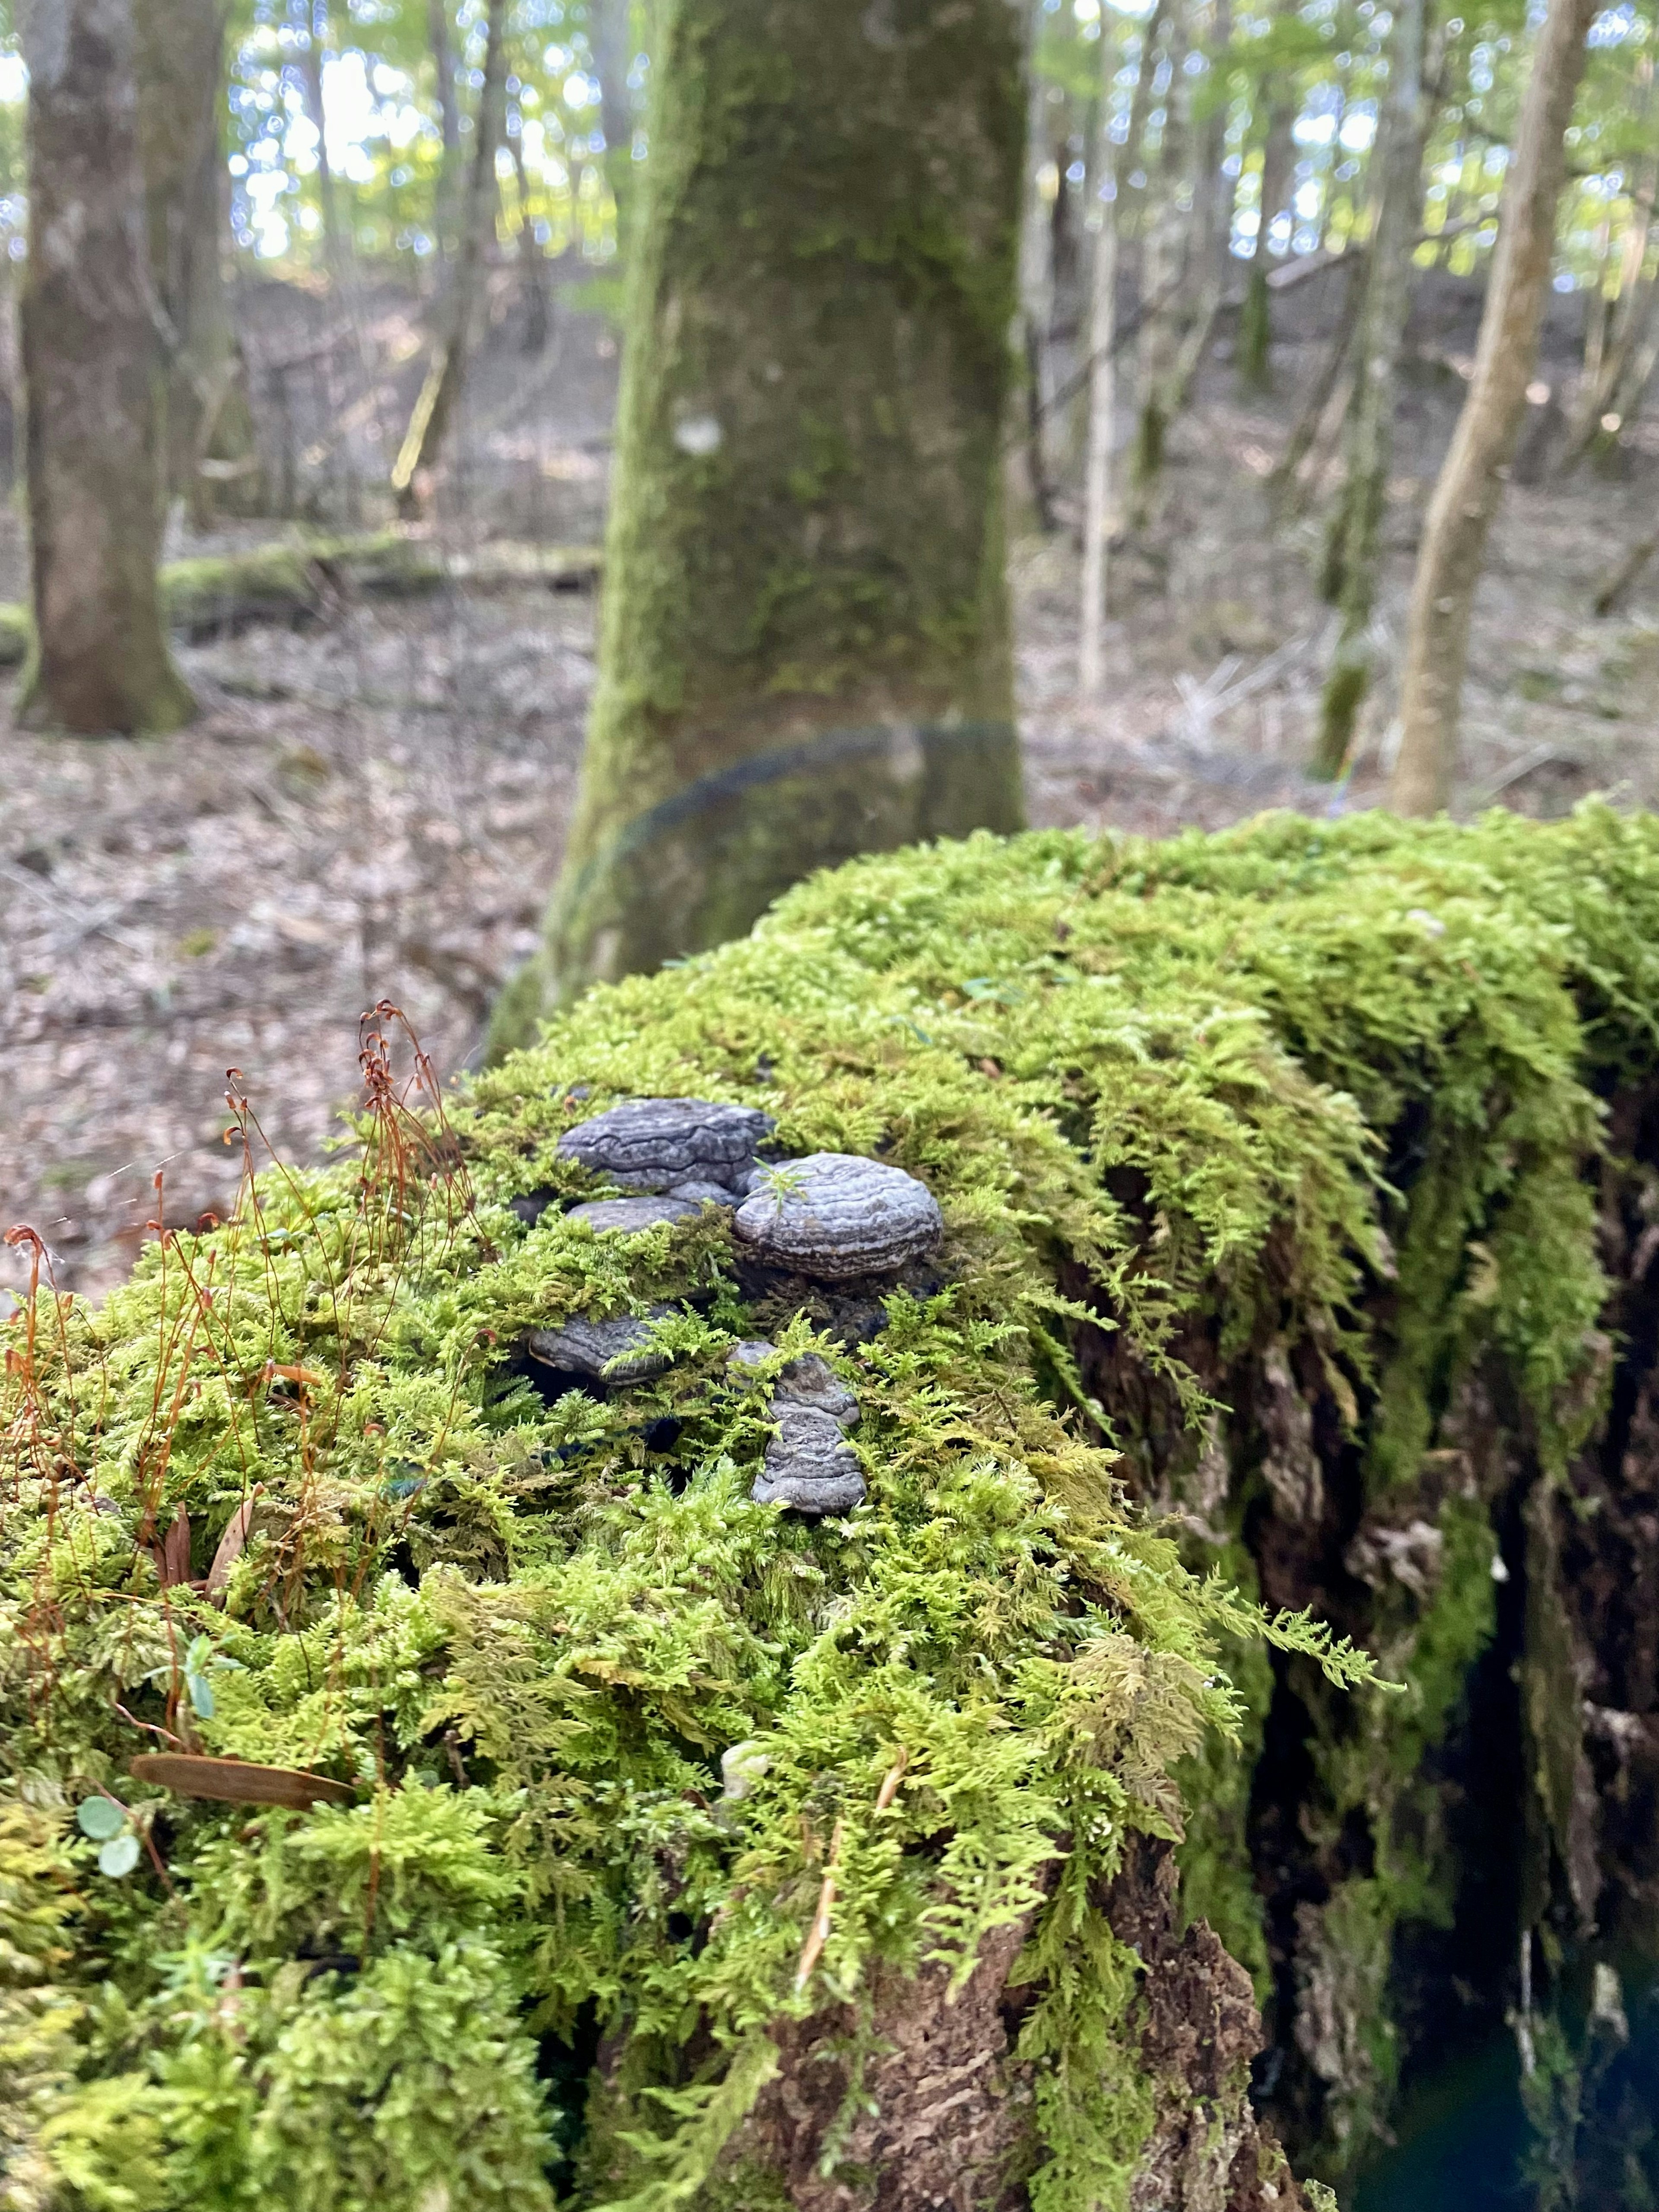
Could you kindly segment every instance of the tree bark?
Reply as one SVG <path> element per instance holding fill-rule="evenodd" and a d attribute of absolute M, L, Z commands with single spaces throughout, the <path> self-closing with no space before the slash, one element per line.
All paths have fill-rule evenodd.
<path fill-rule="evenodd" d="M 1312 767 L 1316 775 L 1333 780 L 1343 771 L 1373 672 L 1370 629 L 1376 595 L 1380 535 L 1391 461 L 1398 368 L 1411 302 L 1412 259 L 1422 207 L 1422 164 L 1431 109 L 1424 88 L 1425 0 L 1397 0 L 1389 47 L 1389 75 L 1383 122 L 1382 174 L 1364 274 L 1356 376 L 1349 410 L 1346 483 L 1332 530 L 1330 572 L 1342 624 L 1322 701 L 1321 723 Z"/>
<path fill-rule="evenodd" d="M 1003 550 L 1000 444 L 1008 390 L 1024 134 L 1018 15 L 1001 0 L 915 0 L 824 11 L 770 0 L 679 0 L 666 9 L 655 79 L 652 156 L 634 264 L 600 661 L 578 812 L 549 925 L 548 971 L 527 980 L 502 1022 L 523 1021 L 544 979 L 566 994 L 594 978 L 644 969 L 741 932 L 792 882 L 853 854 L 1021 822 Z"/>
<path fill-rule="evenodd" d="M 221 501 L 246 511 L 257 501 L 258 469 L 253 427 L 224 283 L 228 178 L 221 143 L 226 85 L 228 0 L 135 0 L 140 152 L 144 179 L 152 276 L 164 318 L 170 357 L 167 398 L 168 483 L 173 493 L 185 496 L 197 527 L 205 526 Z M 210 459 L 222 465 L 210 477 L 201 465 Z"/>
<path fill-rule="evenodd" d="M 463 386 L 484 271 L 485 245 L 494 234 L 495 210 L 499 199 L 495 160 L 504 121 L 506 0 L 489 0 L 484 69 L 475 121 L 473 159 L 459 243 L 447 305 L 445 333 L 435 349 L 392 472 L 392 482 L 400 515 L 411 520 L 425 507 Z"/>
<path fill-rule="evenodd" d="M 1412 594 L 1401 710 L 1402 734 L 1391 793 L 1391 803 L 1404 814 L 1431 814 L 1443 807 L 1449 795 L 1473 601 L 1491 523 L 1498 507 L 1525 409 L 1553 252 L 1556 209 L 1565 172 L 1565 135 L 1585 64 L 1585 39 L 1597 10 L 1595 0 L 1553 0 L 1539 36 L 1504 195 L 1500 233 L 1487 290 L 1473 379 L 1429 510 Z"/>
<path fill-rule="evenodd" d="M 165 454 L 161 352 L 147 250 L 135 87 L 135 37 L 131 0 L 34 0 L 23 20 L 25 59 L 29 69 L 30 252 L 22 298 L 21 340 L 27 398 L 26 447 L 35 641 L 19 696 L 18 720 L 88 733 L 168 732 L 191 718 L 195 702 L 167 653 L 157 592 Z"/>
<path fill-rule="evenodd" d="M 1110 20 L 1102 12 L 1101 82 L 1096 166 L 1101 225 L 1096 240 L 1089 334 L 1090 370 L 1079 681 L 1085 700 L 1098 700 L 1103 689 L 1103 633 L 1109 584 L 1109 544 L 1113 527 L 1111 465 L 1115 405 L 1115 309 L 1118 254 L 1117 149 L 1111 134 L 1110 92 L 1119 58 Z"/>

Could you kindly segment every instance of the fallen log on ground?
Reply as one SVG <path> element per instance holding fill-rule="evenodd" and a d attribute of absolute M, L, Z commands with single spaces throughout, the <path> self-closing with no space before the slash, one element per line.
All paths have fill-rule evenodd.
<path fill-rule="evenodd" d="M 172 629 L 195 641 L 259 623 L 288 623 L 317 619 L 342 598 L 410 598 L 452 588 L 486 591 L 529 584 L 556 590 L 583 590 L 598 581 L 601 556 L 598 547 L 550 547 L 509 542 L 489 544 L 467 552 L 451 551 L 433 539 L 389 531 L 264 546 L 243 552 L 195 557 L 165 564 L 159 575 L 167 618 Z M 0 603 L 0 666 L 20 665 L 27 654 L 33 628 L 27 607 Z"/>
<path fill-rule="evenodd" d="M 0 2144 L 35 2187 L 183 2211 L 228 2203 L 854 2212 L 1291 2212 L 1336 2184 L 1413 2154 L 1419 2110 L 1436 2158 L 1508 2181 L 1511 2144 L 1581 2203 L 1634 2209 L 1655 2191 L 1653 1992 L 1659 1940 L 1659 824 L 1589 805 L 1565 824 L 1280 818 L 1160 845 L 1052 831 L 874 858 L 799 886 L 743 942 L 588 995 L 441 1115 L 404 1110 L 374 1040 L 356 1161 L 262 1180 L 231 1221 L 170 1238 L 97 1310 L 40 1290 L 9 1326 L 0 1404 Z M 260 1806 L 191 1792 L 212 1760 L 283 1776 Z M 1465 2143 L 1448 2088 L 1480 2062 Z M 354 1801 L 297 1810 L 325 1779 Z"/>

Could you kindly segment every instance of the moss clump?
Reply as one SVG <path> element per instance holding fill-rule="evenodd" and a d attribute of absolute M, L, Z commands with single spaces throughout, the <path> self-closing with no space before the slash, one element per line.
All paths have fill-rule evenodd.
<path fill-rule="evenodd" d="M 801 886 L 747 940 L 590 996 L 468 1094 L 452 1128 L 400 1110 L 378 1056 L 354 1159 L 319 1175 L 264 1174 L 231 1224 L 155 1246 L 99 1312 L 41 1291 L 11 1328 L 0 1663 L 4 1880 L 23 1886 L 39 1935 L 10 1976 L 27 2098 L 18 2154 L 94 2202 L 177 2207 L 504 2205 L 770 2202 L 742 2146 L 792 2024 L 931 1964 L 963 1980 L 998 1931 L 1019 1930 L 1020 2059 L 1036 2069 L 1028 2186 L 1043 2212 L 1125 2202 L 1147 2127 L 1134 1962 L 1097 1906 L 1130 1833 L 1188 1833 L 1194 1903 L 1224 1895 L 1253 1966 L 1243 1796 L 1216 1747 L 1243 1725 L 1221 1643 L 1352 1685 L 1359 1662 L 1295 1610 L 1267 1619 L 1204 1563 L 1238 1537 L 1240 1502 L 1288 1480 L 1221 1380 L 1295 1355 L 1375 1499 L 1412 1480 L 1457 1371 L 1495 1345 L 1558 1461 L 1592 1415 L 1586 1333 L 1602 1292 L 1579 1176 L 1599 1141 L 1592 1079 L 1651 1063 L 1659 945 L 1659 836 L 1595 808 L 1556 828 L 1284 821 L 1158 846 L 1046 833 L 875 859 Z M 556 1138 L 618 1095 L 729 1097 L 775 1113 L 783 1147 L 879 1153 L 927 1179 L 948 1224 L 941 1281 L 888 1297 L 881 1333 L 848 1348 L 816 1308 L 744 1293 L 718 1214 L 622 1241 L 510 1201 L 582 1184 Z M 1375 1795 L 1444 1729 L 1480 1638 L 1484 1528 L 1451 1515 L 1439 1626 L 1398 1625 L 1410 1695 L 1328 1708 L 1328 1798 Z M 726 1364 L 737 1338 L 826 1354 L 858 1393 L 869 1504 L 817 1526 L 748 1501 L 768 1435 L 763 1397 Z M 549 1400 L 517 1350 L 527 1329 L 668 1302 L 669 1368 L 653 1381 Z M 130 1759 L 166 1743 L 331 1774 L 358 1802 L 306 1814 L 210 1804 L 131 1780 Z M 1399 1917 L 1430 1910 L 1405 1864 L 1380 1857 L 1358 1915 L 1376 1984 Z M 129 1873 L 101 1872 L 76 1808 L 111 1795 L 143 1847 Z M 753 1744 L 746 1791 L 722 1791 L 721 1753 Z M 209 1577 L 234 1516 L 241 1551 Z"/>

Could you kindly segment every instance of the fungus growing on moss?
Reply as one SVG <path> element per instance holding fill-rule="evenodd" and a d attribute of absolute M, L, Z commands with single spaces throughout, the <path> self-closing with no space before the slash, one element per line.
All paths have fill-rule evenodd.
<path fill-rule="evenodd" d="M 984 2050 L 1036 2212 L 1085 2212 L 1178 2170 L 1174 2134 L 1259 2176 L 1235 2018 L 1223 2080 L 1185 2075 L 1141 2008 L 1185 1941 L 1103 1902 L 1182 1829 L 1182 1898 L 1282 1972 L 1281 2036 L 1295 2068 L 1297 1989 L 1333 2008 L 1308 2105 L 1358 2147 L 1386 2106 L 1393 1965 L 1454 1911 L 1458 1862 L 1437 1775 L 1498 1622 L 1493 1523 L 1522 1469 L 1545 1510 L 1608 1389 L 1593 1179 L 1617 1169 L 1601 1106 L 1659 1069 L 1659 830 L 1592 807 L 1561 826 L 1288 821 L 1159 846 L 1048 833 L 873 859 L 799 888 L 746 940 L 581 1000 L 532 1050 L 477 1079 L 442 1145 L 384 1117 L 349 1163 L 265 1178 L 233 1222 L 153 1247 L 100 1309 L 40 1291 L 8 1328 L 0 1587 L 0 1892 L 9 1932 L 2 2140 L 174 2212 L 273 2200 L 355 2212 L 450 2197 L 471 2207 L 777 2205 L 791 2190 L 777 2116 L 838 2082 L 797 2166 L 861 2188 L 837 2148 L 902 2070 L 875 2046 L 915 2000 L 1004 2038 Z M 514 1210 L 532 1192 L 586 1202 L 598 1173 L 560 1148 L 579 1113 L 693 1087 L 775 1117 L 783 1172 L 823 1152 L 891 1167 L 932 1193 L 944 1231 L 936 1265 L 880 1283 L 753 1274 L 727 1210 L 703 1206 L 624 1237 Z M 813 1522 L 752 1502 L 790 1392 L 855 1399 L 865 1504 Z M 187 1733 L 196 1753 L 331 1777 L 361 1802 L 261 1814 L 158 1794 L 130 1764 Z M 1580 1708 L 1565 1614 L 1540 1605 L 1525 1697 L 1554 1727 L 1539 1836 L 1571 1797 Z M 1304 1889 L 1265 1932 L 1253 1829 L 1290 1764 L 1244 1767 L 1271 1721 L 1301 1780 L 1273 1834 Z M 597 1357 L 605 1388 L 552 1389 L 526 1348 L 596 1315 L 650 1366 Z M 159 1854 L 110 1877 L 66 1808 L 107 1788 Z M 1406 1692 L 1386 1698 L 1310 1603 L 1370 1644 Z M 1401 1578 L 1391 1531 L 1440 1534 L 1438 1573 Z M 243 1535 L 215 1592 L 198 1586 L 238 1515 Z M 840 1336 L 843 1297 L 871 1308 L 879 1333 Z M 1225 1962 L 1192 1930 L 1193 1988 Z M 723 1790 L 722 1753 L 744 1746 L 741 1790 Z M 1528 1592 L 1553 1555 L 1526 1534 Z M 1285 1480 L 1305 1443 L 1321 1480 Z"/>

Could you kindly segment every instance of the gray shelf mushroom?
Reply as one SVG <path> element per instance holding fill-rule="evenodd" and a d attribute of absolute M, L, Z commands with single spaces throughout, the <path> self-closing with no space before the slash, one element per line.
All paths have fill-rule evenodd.
<path fill-rule="evenodd" d="M 526 1348 L 537 1361 L 556 1370 L 611 1382 L 645 1381 L 666 1370 L 672 1357 L 652 1342 L 652 1324 L 675 1310 L 666 1304 L 652 1306 L 645 1317 L 625 1316 L 599 1321 L 574 1316 L 556 1331 L 532 1331 L 525 1340 Z"/>
<path fill-rule="evenodd" d="M 695 1099 L 664 1098 L 627 1101 L 572 1127 L 559 1139 L 559 1152 L 632 1192 L 669 1193 L 680 1185 L 694 1185 L 698 1197 L 708 1185 L 739 1197 L 747 1188 L 757 1148 L 775 1127 L 772 1118 L 753 1108 Z"/>
<path fill-rule="evenodd" d="M 856 1397 L 820 1355 L 805 1354 L 790 1362 L 777 1376 L 768 1408 L 777 1427 L 750 1494 L 756 1503 L 776 1503 L 811 1517 L 844 1513 L 864 1500 L 867 1488 L 856 1455 L 846 1441 L 844 1431 L 859 1422 L 860 1409 Z M 738 1370 L 759 1366 L 775 1349 L 764 1340 L 746 1340 L 735 1347 L 729 1364 Z"/>
<path fill-rule="evenodd" d="M 898 1168 L 858 1156 L 820 1153 L 786 1163 L 765 1174 L 733 1216 L 734 1233 L 760 1259 L 823 1281 L 894 1273 L 936 1249 L 944 1226 L 937 1202 L 925 1184 Z"/>

